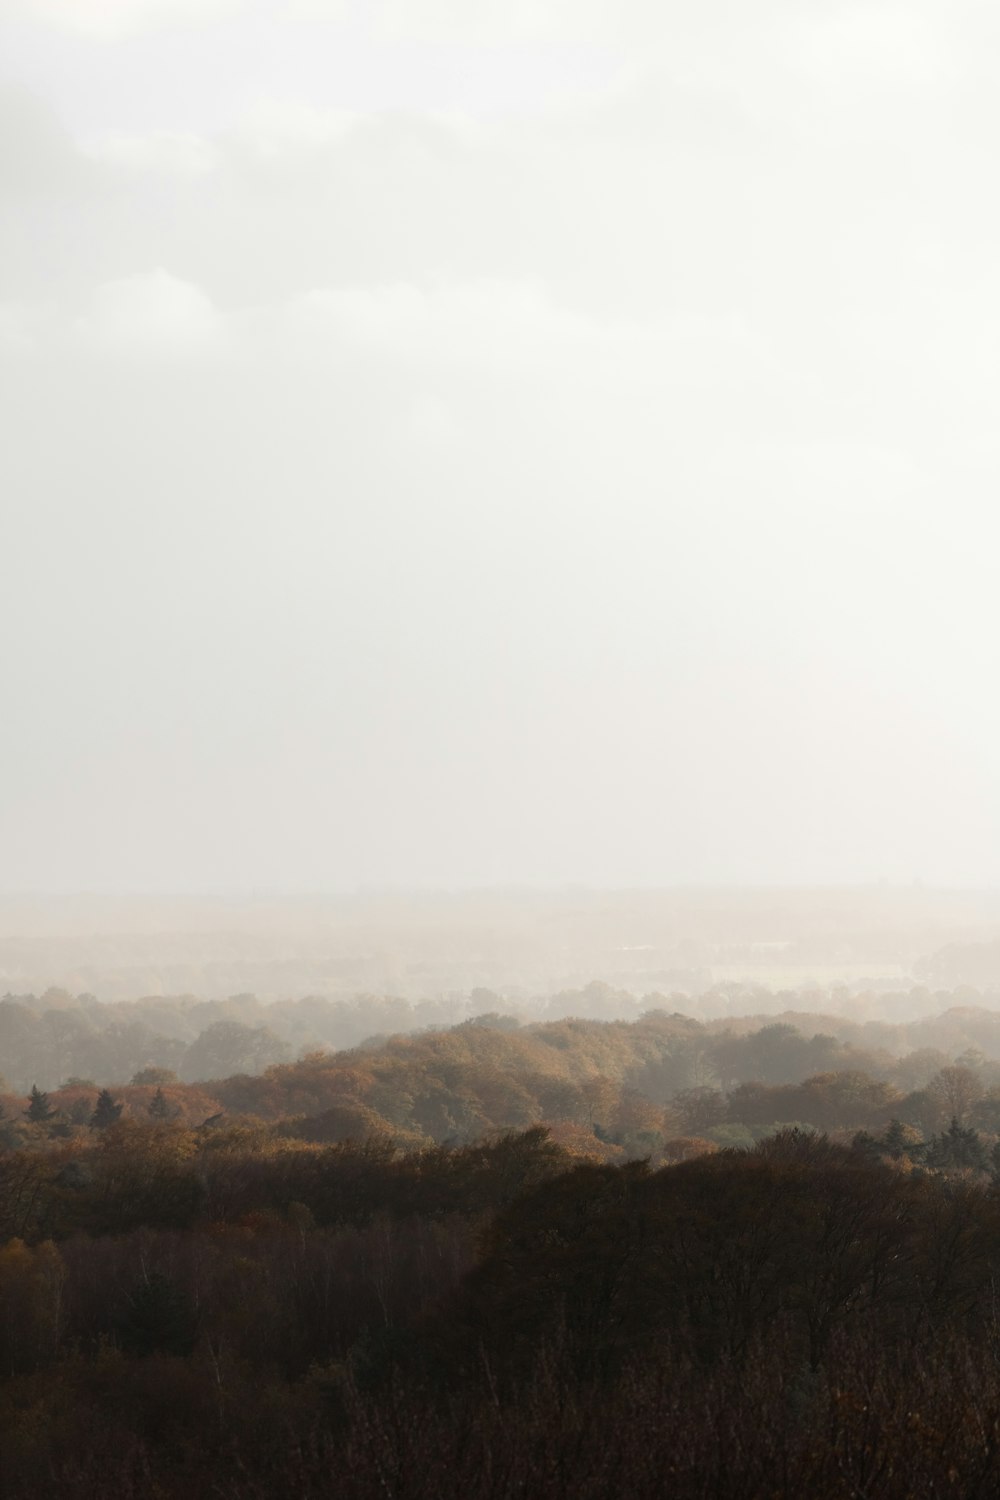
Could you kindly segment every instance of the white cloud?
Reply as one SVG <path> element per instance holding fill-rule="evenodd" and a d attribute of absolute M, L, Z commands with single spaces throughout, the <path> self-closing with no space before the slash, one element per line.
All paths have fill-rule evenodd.
<path fill-rule="evenodd" d="M 164 25 L 203 25 L 236 13 L 243 8 L 246 0 L 1 0 L 0 17 L 31 21 L 110 40 Z"/>
<path fill-rule="evenodd" d="M 670 101 L 709 107 L 719 120 L 741 125 L 779 122 L 791 132 L 789 143 L 812 137 L 842 146 L 852 142 L 897 137 L 910 142 L 921 122 L 913 114 L 940 98 L 947 98 L 969 61 L 957 43 L 962 30 L 947 9 L 933 1 L 905 8 L 894 4 L 772 4 L 730 15 L 712 25 L 647 24 L 644 45 L 638 29 L 629 39 L 628 62 L 609 95 L 621 110 L 643 98 L 646 124 L 666 119 Z"/>
<path fill-rule="evenodd" d="M 276 159 L 292 151 L 308 151 L 326 148 L 342 140 L 357 125 L 359 117 L 348 111 L 314 106 L 306 103 L 273 101 L 261 102 L 241 117 L 230 133 L 231 138 L 266 159 Z"/>
<path fill-rule="evenodd" d="M 279 0 L 279 6 L 283 15 L 293 19 L 299 19 L 328 22 L 339 20 L 348 13 L 350 0 Z"/>
<path fill-rule="evenodd" d="M 634 396 L 644 408 L 655 391 L 690 400 L 715 390 L 721 396 L 786 378 L 768 344 L 740 320 L 674 315 L 634 322 L 596 317 L 556 302 L 537 281 L 482 279 L 444 283 L 428 289 L 410 283 L 318 289 L 275 310 L 282 347 L 295 358 L 360 358 L 388 369 L 394 366 L 420 380 L 427 376 L 495 373 L 544 388 L 555 404 L 586 388 L 627 404 Z M 454 418 L 450 412 L 445 423 L 433 401 L 411 414 L 410 433 L 441 439 Z"/>
<path fill-rule="evenodd" d="M 492 278 L 458 280 L 425 287 L 412 282 L 321 287 L 304 295 L 252 303 L 223 314 L 200 287 L 158 268 L 98 285 L 84 314 L 75 320 L 15 304 L 0 310 L 0 346 L 13 354 L 74 336 L 93 353 L 161 359 L 229 352 L 243 361 L 286 359 L 293 365 L 331 360 L 344 366 L 362 359 L 369 367 L 417 381 L 417 391 L 404 423 L 407 437 L 430 449 L 450 444 L 462 434 L 454 405 L 419 385 L 426 379 L 492 373 L 547 383 L 554 395 L 585 382 L 593 386 L 720 392 L 780 375 L 767 347 L 739 320 L 685 316 L 650 318 L 642 324 L 592 316 L 556 302 L 539 281 Z"/>
<path fill-rule="evenodd" d="M 433 393 L 421 393 L 413 402 L 406 417 L 404 429 L 405 436 L 418 447 L 430 451 L 449 451 L 462 439 L 462 428 L 451 404 Z"/>
<path fill-rule="evenodd" d="M 23 200 L 72 187 L 78 162 L 71 140 L 64 130 L 55 111 L 29 91 L 15 84 L 0 81 L 0 196 L 11 195 Z"/>
<path fill-rule="evenodd" d="M 100 163 L 139 174 L 148 173 L 195 177 L 207 175 L 219 166 L 220 154 L 212 142 L 194 134 L 157 130 L 147 135 L 130 135 L 108 134 L 93 137 L 82 143 L 83 154 Z"/>
<path fill-rule="evenodd" d="M 918 9 L 870 5 L 845 7 L 826 15 L 796 15 L 784 28 L 786 60 L 823 86 L 874 89 L 889 86 L 922 90 L 946 80 L 949 70 L 947 35 Z"/>
<path fill-rule="evenodd" d="M 618 20 L 613 0 L 384 0 L 374 7 L 374 29 L 391 38 L 473 43 L 478 45 L 528 42 L 597 40 L 617 31 Z"/>
<path fill-rule="evenodd" d="M 417 0 L 396 7 L 397 37 L 377 36 L 380 0 L 352 7 L 352 26 L 325 28 L 326 6 L 250 0 L 246 24 L 147 36 L 121 48 L 18 25 L 4 69 L 53 99 L 53 114 L 19 96 L 4 106 L 0 175 L 11 198 L 0 243 L 6 419 L 0 490 L 18 526 L 0 639 L 24 641 L 14 665 L 54 726 L 6 738 L 5 787 L 35 781 L 44 813 L 57 773 L 125 875 L 174 831 L 116 813 L 115 715 L 205 790 L 180 883 L 198 860 L 223 881 L 206 835 L 219 804 L 288 807 L 315 845 L 316 809 L 346 786 L 362 832 L 327 874 L 348 881 L 418 869 L 421 849 L 468 843 L 439 726 L 470 727 L 454 760 L 513 788 L 496 856 L 515 872 L 532 838 L 509 767 L 520 743 L 530 803 L 535 765 L 581 771 L 559 814 L 571 831 L 597 796 L 633 831 L 662 803 L 662 846 L 699 802 L 670 878 L 705 870 L 703 850 L 726 846 L 749 869 L 772 835 L 769 810 L 799 796 L 812 859 L 847 878 L 895 846 L 952 870 L 954 800 L 929 751 L 951 725 L 979 774 L 961 781 L 975 869 L 1000 817 L 989 766 L 999 611 L 987 572 L 995 547 L 999 211 L 989 191 L 996 92 L 938 89 L 962 42 L 989 72 L 998 50 L 927 0 L 798 4 L 627 0 L 604 36 L 637 62 L 632 86 L 570 113 L 540 110 L 564 77 L 596 78 L 576 8 Z M 48 3 L 48 14 L 108 38 L 194 14 L 185 5 Z M 835 836 L 857 842 L 856 859 L 821 841 L 845 743 L 875 768 Z M 91 747 L 94 795 L 80 796 L 78 767 L 51 758 Z M 25 869 L 56 824 L 24 819 Z M 876 791 L 895 791 L 901 764 L 912 788 L 880 822 Z M 426 747 L 399 796 L 399 743 Z M 281 866 L 281 831 L 245 878 Z M 766 872 L 795 869 L 794 827 Z M 609 868 L 627 873 L 630 847 L 608 834 Z M 150 782 L 161 773 L 142 749 L 125 770 Z M 466 99 L 479 124 L 434 124 Z M 335 812 L 323 847 L 344 851 Z M 87 141 L 83 163 L 59 123 Z"/>
<path fill-rule="evenodd" d="M 594 348 L 600 339 L 629 337 L 628 331 L 602 326 L 576 312 L 556 305 L 536 282 L 485 278 L 441 285 L 428 290 L 404 282 L 372 288 L 358 287 L 317 289 L 296 300 L 288 310 L 288 325 L 297 344 L 352 344 L 373 351 L 391 352 L 402 358 L 438 364 L 533 364 L 552 357 Z"/>
<path fill-rule="evenodd" d="M 90 309 L 78 323 L 78 330 L 91 346 L 116 354 L 170 357 L 211 352 L 219 345 L 223 322 L 209 298 L 199 287 L 157 269 L 103 284 L 96 291 Z"/>
<path fill-rule="evenodd" d="M 52 322 L 52 309 L 42 305 L 14 302 L 0 303 L 0 351 L 18 354 L 30 353 L 39 347 Z"/>

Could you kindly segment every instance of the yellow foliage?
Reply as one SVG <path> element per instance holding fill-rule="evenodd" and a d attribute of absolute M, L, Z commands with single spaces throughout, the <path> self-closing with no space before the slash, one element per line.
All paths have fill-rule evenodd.
<path fill-rule="evenodd" d="M 13 1239 L 0 1249 L 0 1371 L 11 1375 L 37 1367 L 53 1355 L 59 1338 L 64 1270 L 62 1259 L 55 1245 L 50 1240 L 32 1248 L 19 1239 Z"/>

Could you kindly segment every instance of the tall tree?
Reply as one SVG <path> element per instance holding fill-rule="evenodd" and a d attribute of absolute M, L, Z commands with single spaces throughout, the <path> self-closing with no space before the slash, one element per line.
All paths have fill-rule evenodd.
<path fill-rule="evenodd" d="M 56 1115 L 56 1109 L 51 1105 L 48 1094 L 38 1089 L 37 1085 L 33 1084 L 30 1091 L 28 1108 L 23 1112 L 31 1123 L 46 1123 Z"/>
<path fill-rule="evenodd" d="M 117 1122 L 121 1116 L 123 1104 L 114 1100 L 109 1090 L 105 1088 L 99 1093 L 90 1123 L 93 1128 L 103 1129 Z"/>
<path fill-rule="evenodd" d="M 963 1127 L 954 1116 L 947 1131 L 932 1139 L 927 1148 L 926 1161 L 933 1167 L 954 1170 L 970 1169 L 980 1171 L 988 1171 L 991 1165 L 989 1153 L 978 1132 L 969 1127 Z"/>
<path fill-rule="evenodd" d="M 165 1121 L 173 1118 L 174 1113 L 161 1087 L 158 1087 L 148 1107 L 149 1114 L 152 1119 L 160 1121 Z"/>

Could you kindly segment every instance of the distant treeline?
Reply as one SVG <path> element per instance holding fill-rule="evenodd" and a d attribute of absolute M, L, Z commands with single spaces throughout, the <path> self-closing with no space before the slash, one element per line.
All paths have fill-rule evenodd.
<path fill-rule="evenodd" d="M 296 1061 L 261 1063 L 260 1030 L 235 1021 L 217 1021 L 189 1046 L 188 1053 L 226 1064 L 253 1056 L 256 1069 L 231 1071 L 190 1084 L 169 1068 L 151 1062 L 103 1092 L 98 1080 L 72 1076 L 58 1088 L 4 1094 L 0 1136 L 10 1149 L 30 1149 L 41 1140 L 86 1141 L 90 1131 L 118 1119 L 173 1121 L 193 1129 L 211 1118 L 313 1143 L 376 1139 L 406 1148 L 470 1143 L 490 1133 L 544 1124 L 573 1155 L 603 1162 L 647 1157 L 657 1163 L 728 1146 L 749 1146 L 785 1124 L 829 1132 L 846 1141 L 861 1130 L 878 1136 L 896 1121 L 925 1145 L 955 1123 L 981 1133 L 989 1150 L 1000 1133 L 1000 1064 L 968 1039 L 996 1037 L 996 1015 L 954 1010 L 933 1024 L 932 1035 L 966 1045 L 958 1054 L 927 1046 L 899 1057 L 781 1021 L 742 1031 L 736 1024 L 708 1026 L 683 1016 L 652 1011 L 636 1022 L 598 1022 L 579 1019 L 524 1026 L 503 1015 L 486 1015 L 455 1027 L 390 1038 L 341 1052 L 317 1050 Z"/>
<path fill-rule="evenodd" d="M 641 1023 L 649 1015 L 672 1018 L 678 1036 L 692 1039 L 686 1053 L 676 1047 L 654 1094 L 710 1082 L 726 1088 L 737 1082 L 798 1082 L 809 1073 L 847 1065 L 898 1082 L 905 1090 L 967 1051 L 1000 1062 L 1000 1013 L 974 991 L 828 997 L 835 1013 L 817 1012 L 816 992 L 789 992 L 777 997 L 751 988 L 732 986 L 712 999 L 722 1017 L 697 1020 L 688 995 L 634 994 L 596 981 L 579 990 L 559 991 L 512 1013 L 503 998 L 488 990 L 412 1003 L 398 997 L 363 994 L 340 1000 L 314 996 L 266 1005 L 252 995 L 236 995 L 224 1001 L 204 1001 L 192 996 L 156 997 L 104 1005 L 92 996 L 50 990 L 42 995 L 8 995 L 0 1001 L 0 1073 L 10 1089 L 24 1093 L 33 1084 L 52 1090 L 72 1079 L 90 1080 L 94 1085 L 123 1084 L 148 1067 L 168 1069 L 189 1084 L 239 1074 L 260 1075 L 271 1066 L 323 1049 L 339 1051 L 485 1018 L 526 1031 L 568 1019 Z M 747 1032 L 782 1022 L 796 1026 L 809 1040 L 766 1045 L 741 1053 L 739 1039 Z M 866 1019 L 886 1011 L 910 1016 L 902 1022 Z M 901 1058 L 915 1053 L 907 1078 Z M 731 1033 L 734 1043 L 728 1056 L 725 1038 Z"/>

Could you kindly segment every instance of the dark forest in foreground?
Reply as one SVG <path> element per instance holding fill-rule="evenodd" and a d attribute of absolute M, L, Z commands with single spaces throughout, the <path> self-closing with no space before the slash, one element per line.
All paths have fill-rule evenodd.
<path fill-rule="evenodd" d="M 567 1497 L 828 1497 L 991 1496 L 1000 1489 L 1000 1072 L 996 1013 L 955 1006 L 910 1027 L 823 1029 L 831 1017 L 705 1023 L 655 1010 L 634 1021 L 561 1020 L 526 1027 L 500 1015 L 194 1084 L 152 1064 L 110 1089 L 76 1077 L 59 1089 L 4 1094 L 0 1130 L 0 1435 L 5 1495 L 208 1500 L 283 1497 Z"/>
<path fill-rule="evenodd" d="M 0 1440 L 10 1497 L 302 1497 L 570 1496 L 877 1497 L 994 1495 L 1000 1482 L 1000 1328 L 995 1297 L 1000 1263 L 1000 1194 L 963 1173 L 914 1169 L 886 1156 L 797 1132 L 782 1133 L 747 1152 L 725 1151 L 654 1171 L 647 1164 L 575 1165 L 538 1129 L 473 1147 L 400 1156 L 369 1144 L 271 1156 L 230 1148 L 201 1185 L 154 1129 L 130 1154 L 145 1183 L 105 1170 L 99 1218 L 57 1240 L 10 1241 L 0 1253 Z M 89 1188 L 67 1164 L 49 1188 L 63 1205 Z M 132 1206 L 132 1222 L 114 1222 L 115 1191 Z M 4 1193 L 30 1190 L 12 1182 L 6 1157 Z"/>

